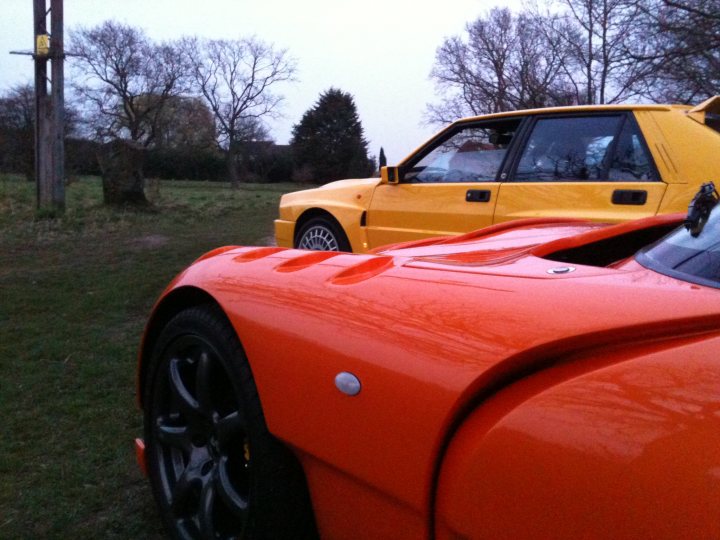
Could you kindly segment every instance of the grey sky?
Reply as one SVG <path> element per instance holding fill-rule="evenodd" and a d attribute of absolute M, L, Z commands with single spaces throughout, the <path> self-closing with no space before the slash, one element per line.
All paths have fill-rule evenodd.
<path fill-rule="evenodd" d="M 276 88 L 287 98 L 281 111 L 284 117 L 270 123 L 271 133 L 278 143 L 287 143 L 293 125 L 316 100 L 321 92 L 333 86 L 354 95 L 370 146 L 370 153 L 377 155 L 383 145 L 390 164 L 398 162 L 437 129 L 421 125 L 426 103 L 436 99 L 429 75 L 436 49 L 446 37 L 462 33 L 466 24 L 496 4 L 519 8 L 521 0 L 451 0 L 427 2 L 404 0 L 203 0 L 65 0 L 65 18 L 66 30 L 78 25 L 91 26 L 110 18 L 144 28 L 153 39 L 171 39 L 186 35 L 226 38 L 254 35 L 289 51 L 298 63 L 298 82 Z M 32 63 L 29 57 L 9 56 L 9 50 L 30 50 L 32 46 L 32 0 L 0 0 L 0 90 L 32 79 Z"/>

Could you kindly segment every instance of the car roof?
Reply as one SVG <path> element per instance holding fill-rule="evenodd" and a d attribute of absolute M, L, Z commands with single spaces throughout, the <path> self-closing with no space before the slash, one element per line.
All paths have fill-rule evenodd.
<path fill-rule="evenodd" d="M 504 118 L 545 114 L 554 114 L 588 112 L 638 111 L 659 111 L 682 110 L 690 110 L 691 106 L 683 105 L 657 104 L 615 104 L 613 105 L 583 105 L 556 107 L 529 109 L 524 109 L 463 118 L 456 121 L 452 124 L 470 122 L 495 118 Z"/>
<path fill-rule="evenodd" d="M 667 112 L 671 111 L 687 113 L 694 110 L 690 105 L 674 104 L 615 104 L 611 105 L 583 105 L 515 110 L 461 118 L 449 124 L 409 154 L 398 165 L 403 166 L 411 159 L 417 155 L 421 150 L 451 131 L 462 125 L 479 121 L 508 118 L 519 118 L 536 115 L 589 113 L 640 111 L 660 111 Z M 712 100 L 708 100 L 696 108 L 703 106 Z"/>

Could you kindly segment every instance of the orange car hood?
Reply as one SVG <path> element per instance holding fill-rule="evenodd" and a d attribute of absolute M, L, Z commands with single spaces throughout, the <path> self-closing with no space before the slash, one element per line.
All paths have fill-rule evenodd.
<path fill-rule="evenodd" d="M 432 470 L 432 458 L 450 425 L 480 395 L 522 374 L 590 350 L 659 341 L 677 336 L 716 331 L 720 326 L 718 291 L 662 276 L 629 260 L 620 267 L 577 266 L 575 272 L 556 276 L 546 271 L 563 264 L 542 258 L 543 252 L 642 228 L 677 223 L 679 216 L 663 217 L 608 227 L 584 223 L 535 221 L 499 226 L 461 237 L 391 247 L 374 254 L 311 252 L 276 247 L 224 248 L 196 262 L 177 278 L 165 294 L 182 287 L 201 288 L 217 300 L 233 323 L 250 360 L 270 430 L 304 451 L 375 486 L 418 509 L 425 503 Z M 357 374 L 368 390 L 360 401 L 346 401 L 331 383 L 340 369 Z M 325 425 L 331 425 L 343 451 L 328 443 Z M 323 422 L 299 422 L 297 403 L 302 403 L 305 418 L 323 418 Z M 417 411 L 418 396 L 433 406 Z M 361 459 L 360 454 L 371 451 L 374 460 Z M 373 440 L 383 446 L 368 451 Z M 395 436 L 381 437 L 378 431 Z M 366 418 L 383 418 L 369 423 Z"/>

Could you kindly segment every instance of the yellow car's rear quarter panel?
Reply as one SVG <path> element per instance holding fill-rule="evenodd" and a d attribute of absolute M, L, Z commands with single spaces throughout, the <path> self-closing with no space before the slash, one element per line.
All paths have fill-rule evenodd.
<path fill-rule="evenodd" d="M 688 204 L 702 183 L 712 181 L 720 184 L 720 134 L 709 127 L 694 120 L 688 115 L 686 109 L 677 107 L 664 111 L 636 111 L 635 115 L 647 141 L 657 167 L 664 181 L 668 184 L 668 188 L 658 209 L 658 213 L 669 213 L 687 211 Z"/>

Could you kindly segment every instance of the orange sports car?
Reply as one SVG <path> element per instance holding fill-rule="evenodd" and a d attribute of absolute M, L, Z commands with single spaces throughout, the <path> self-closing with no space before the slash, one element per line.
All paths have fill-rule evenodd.
<path fill-rule="evenodd" d="M 370 254 L 304 251 L 277 247 L 223 247 L 202 257 L 170 283 L 151 315 L 141 348 L 138 382 L 145 423 L 144 440 L 135 441 L 139 463 L 147 473 L 163 520 L 173 538 L 489 539 L 548 538 L 720 538 L 720 210 L 713 185 L 707 184 L 694 200 L 687 215 L 664 215 L 613 225 L 542 218 L 503 223 L 469 234 L 392 246 Z"/>

